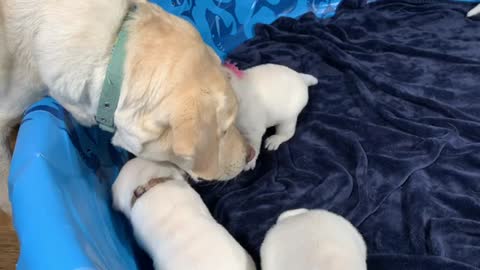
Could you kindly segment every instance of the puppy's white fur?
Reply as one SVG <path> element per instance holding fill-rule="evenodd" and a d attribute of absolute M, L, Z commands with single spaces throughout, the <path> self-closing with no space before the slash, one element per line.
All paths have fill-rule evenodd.
<path fill-rule="evenodd" d="M 467 17 L 472 17 L 477 15 L 480 14 L 480 4 L 479 4 L 476 6 L 467 13 Z"/>
<path fill-rule="evenodd" d="M 163 270 L 254 270 L 255 266 L 250 256 L 221 225 L 216 222 L 198 194 L 187 183 L 178 169 L 169 163 L 156 163 L 137 158 L 128 162 L 122 169 L 113 187 L 113 195 L 114 207 L 124 213 L 130 220 L 133 226 L 135 235 L 140 245 L 152 256 L 155 268 Z M 133 193 L 136 188 L 152 179 L 158 177 L 170 177 L 174 179 L 157 185 L 138 198 L 132 208 L 130 204 Z"/>
<path fill-rule="evenodd" d="M 308 102 L 308 87 L 318 83 L 317 79 L 311 75 L 307 74 L 299 73 L 285 66 L 273 64 L 264 64 L 245 70 L 242 77 L 236 76 L 231 70 L 227 69 L 233 87 L 239 101 L 239 111 L 237 115 L 237 126 L 246 139 L 253 147 L 255 151 L 255 156 L 246 166 L 245 170 L 254 169 L 260 150 L 262 138 L 268 127 L 276 127 L 276 133 L 266 139 L 265 146 L 268 150 L 276 150 L 284 142 L 288 140 L 294 135 L 298 116 Z"/>
<path fill-rule="evenodd" d="M 269 230 L 263 243 L 261 249 L 261 260 L 262 270 L 289 270 L 293 269 L 302 270 L 366 270 L 366 246 L 362 237 L 355 227 L 344 218 L 330 212 L 322 210 L 315 210 L 297 209 L 284 212 L 278 219 L 276 224 Z"/>

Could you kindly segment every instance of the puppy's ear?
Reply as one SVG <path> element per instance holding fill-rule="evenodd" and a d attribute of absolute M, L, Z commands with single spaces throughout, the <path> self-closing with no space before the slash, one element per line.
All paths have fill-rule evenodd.
<path fill-rule="evenodd" d="M 284 220 L 288 218 L 300 215 L 308 212 L 310 210 L 303 208 L 298 208 L 300 209 L 289 210 L 282 213 L 278 218 L 277 222 Z"/>

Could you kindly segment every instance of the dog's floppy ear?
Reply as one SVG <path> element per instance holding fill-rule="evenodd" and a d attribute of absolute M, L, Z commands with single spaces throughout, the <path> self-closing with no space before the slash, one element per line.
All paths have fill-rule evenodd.
<path fill-rule="evenodd" d="M 126 129 L 117 129 L 113 137 L 112 138 L 112 144 L 121 147 L 126 150 L 135 155 L 137 155 L 141 152 L 142 148 L 142 144 L 139 139 L 138 136 L 133 133 L 132 130 Z"/>
<path fill-rule="evenodd" d="M 218 158 L 219 140 L 217 132 L 217 121 L 214 109 L 207 106 L 202 106 L 201 101 L 197 100 L 190 102 L 185 102 L 177 107 L 171 118 L 170 123 L 172 134 L 172 149 L 175 155 L 191 161 L 193 165 L 192 172 L 200 177 L 208 180 L 216 177 L 218 170 Z"/>
<path fill-rule="evenodd" d="M 193 159 L 197 151 L 196 150 L 199 139 L 196 134 L 200 128 L 199 119 L 199 115 L 191 115 L 190 117 L 174 116 L 171 121 L 171 127 L 173 140 L 172 145 L 172 149 L 175 155 L 179 156 L 186 159 Z"/>
<path fill-rule="evenodd" d="M 119 104 L 114 116 L 116 130 L 112 139 L 112 144 L 123 148 L 124 149 L 137 156 L 144 150 L 144 145 L 158 138 L 159 134 L 161 134 L 163 129 L 156 124 L 161 120 L 157 114 L 157 118 L 152 117 L 153 110 L 146 103 L 147 100 L 152 101 L 151 96 L 135 96 L 133 90 L 120 97 Z M 129 89 L 140 89 L 137 87 L 132 87 Z"/>
<path fill-rule="evenodd" d="M 138 114 L 132 113 L 131 110 L 123 110 L 115 114 L 115 120 L 116 130 L 112 139 L 112 144 L 119 146 L 135 155 L 139 155 L 143 150 L 144 144 L 149 142 L 155 139 L 160 132 L 153 132 L 152 125 L 148 120 L 147 122 L 148 116 L 138 116 Z"/>

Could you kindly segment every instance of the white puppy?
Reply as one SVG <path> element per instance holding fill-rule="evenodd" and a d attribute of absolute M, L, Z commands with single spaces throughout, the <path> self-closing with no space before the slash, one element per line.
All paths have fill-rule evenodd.
<path fill-rule="evenodd" d="M 476 6 L 467 13 L 467 17 L 472 17 L 478 15 L 480 12 L 480 4 L 479 4 Z"/>
<path fill-rule="evenodd" d="M 155 269 L 170 270 L 254 270 L 255 266 L 250 256 L 223 227 L 214 220 L 200 197 L 185 180 L 180 170 L 169 163 L 156 163 L 136 158 L 128 162 L 122 169 L 113 187 L 113 199 L 114 207 L 124 213 L 132 223 L 135 235 L 139 243 L 152 257 Z"/>
<path fill-rule="evenodd" d="M 273 64 L 266 64 L 253 67 L 243 71 L 238 70 L 235 65 L 227 62 L 224 66 L 228 72 L 232 85 L 239 101 L 239 111 L 236 119 L 238 128 L 255 150 L 255 157 L 246 165 L 245 170 L 254 169 L 260 151 L 261 141 L 263 136 L 268 128 L 276 126 L 276 133 L 266 139 L 265 147 L 269 150 L 276 150 L 282 143 L 287 141 L 294 135 L 298 116 L 308 102 L 308 87 L 318 83 L 317 79 L 311 75 L 307 74 L 299 73 L 285 66 Z"/>
<path fill-rule="evenodd" d="M 297 209 L 284 212 L 278 219 L 277 223 L 268 232 L 261 248 L 261 259 L 262 270 L 312 270 L 316 269 L 329 270 L 366 270 L 366 246 L 362 237 L 352 224 L 340 216 L 324 210 L 315 210 Z"/>

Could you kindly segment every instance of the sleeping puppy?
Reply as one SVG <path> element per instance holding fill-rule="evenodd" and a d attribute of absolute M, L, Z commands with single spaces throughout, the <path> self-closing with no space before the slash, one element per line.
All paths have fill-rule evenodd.
<path fill-rule="evenodd" d="M 330 270 L 366 270 L 366 246 L 362 237 L 353 225 L 342 217 L 324 210 L 315 210 L 297 209 L 288 211 L 280 215 L 277 222 L 268 232 L 261 247 L 261 260 L 262 270 L 311 270 L 315 269 Z"/>
<path fill-rule="evenodd" d="M 285 66 L 273 64 L 266 64 L 253 67 L 243 71 L 237 69 L 235 65 L 227 62 L 224 65 L 240 104 L 240 108 L 237 117 L 237 126 L 250 144 L 254 147 L 255 157 L 248 163 L 245 170 L 254 169 L 260 151 L 261 141 L 263 136 L 268 128 L 276 126 L 276 133 L 266 139 L 265 147 L 269 150 L 277 150 L 280 145 L 290 139 L 294 135 L 298 116 L 308 102 L 308 87 L 318 83 L 317 79 L 311 75 L 307 74 L 299 73 Z"/>
<path fill-rule="evenodd" d="M 480 4 L 479 4 L 476 6 L 467 13 L 467 17 L 472 17 L 477 15 L 480 14 Z"/>
<path fill-rule="evenodd" d="M 191 188 L 180 171 L 174 166 L 169 163 L 156 163 L 137 158 L 129 161 L 122 169 L 112 189 L 114 207 L 124 213 L 132 223 L 135 235 L 139 243 L 152 257 L 155 269 L 168 270 L 254 270 L 255 266 L 250 256 L 221 225 L 216 222 L 198 194 Z"/>
<path fill-rule="evenodd" d="M 195 179 L 214 180 L 226 180 L 238 175 L 253 152 L 233 124 L 238 108 L 236 97 L 222 68 L 220 60 L 210 47 L 206 45 L 194 27 L 184 20 L 169 14 L 158 6 L 143 1 L 125 0 L 62 0 L 32 0 L 26 1 L 0 0 L 0 208 L 10 213 L 10 207 L 7 195 L 7 179 L 11 156 L 7 138 L 11 127 L 17 123 L 26 107 L 46 95 L 52 96 L 84 126 L 92 126 L 111 119 L 109 129 L 113 134 L 112 143 L 138 156 L 151 160 L 172 162 L 187 172 Z M 117 102 L 100 102 L 104 87 L 110 87 L 119 97 Z M 106 118 L 98 113 L 100 109 L 110 111 Z"/>

